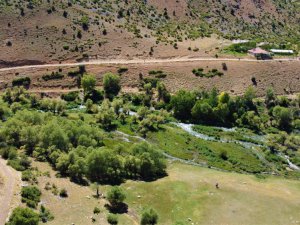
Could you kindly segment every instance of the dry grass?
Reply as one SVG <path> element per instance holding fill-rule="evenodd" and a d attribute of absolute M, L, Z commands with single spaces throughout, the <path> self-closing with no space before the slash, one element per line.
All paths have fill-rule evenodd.
<path fill-rule="evenodd" d="M 300 63 L 296 61 L 292 62 L 280 62 L 276 61 L 264 63 L 260 62 L 248 62 L 236 61 L 226 62 L 228 68 L 227 72 L 222 70 L 222 61 L 201 61 L 196 62 L 186 62 L 166 63 L 127 65 L 99 65 L 87 66 L 87 71 L 96 75 L 98 87 L 102 85 L 103 74 L 107 72 L 112 72 L 116 73 L 118 69 L 123 66 L 128 68 L 128 72 L 124 73 L 121 78 L 122 86 L 124 90 L 136 90 L 140 82 L 139 77 L 140 72 L 147 78 L 149 70 L 163 70 L 168 74 L 166 78 L 162 80 L 171 92 L 175 92 L 180 89 L 184 89 L 193 90 L 202 88 L 205 89 L 217 88 L 221 91 L 227 91 L 232 94 L 241 95 L 246 89 L 246 88 L 253 85 L 251 79 L 255 77 L 257 84 L 256 88 L 259 96 L 264 95 L 268 87 L 273 87 L 277 94 L 292 94 L 300 92 Z M 31 79 L 30 91 L 39 93 L 44 92 L 53 95 L 77 89 L 76 81 L 66 75 L 68 71 L 77 69 L 77 67 L 72 67 L 68 68 L 64 67 L 61 72 L 65 74 L 65 78 L 60 80 L 51 80 L 46 82 L 42 79 L 42 75 L 49 74 L 53 71 L 58 71 L 58 68 L 46 68 L 15 70 L 7 72 L 0 72 L 0 78 L 1 82 L 0 87 L 3 90 L 11 85 L 12 80 L 21 76 L 29 76 Z M 191 71 L 196 68 L 203 68 L 207 71 L 215 68 L 220 71 L 224 72 L 224 76 L 219 77 L 207 78 L 196 77 Z"/>

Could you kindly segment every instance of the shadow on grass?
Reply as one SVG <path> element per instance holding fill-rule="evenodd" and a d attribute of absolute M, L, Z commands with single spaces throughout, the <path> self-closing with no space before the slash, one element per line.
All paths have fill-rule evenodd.
<path fill-rule="evenodd" d="M 119 205 L 113 207 L 113 206 L 109 204 L 105 204 L 105 208 L 111 213 L 116 214 L 124 214 L 128 212 L 128 205 L 124 203 L 122 203 L 118 204 Z"/>

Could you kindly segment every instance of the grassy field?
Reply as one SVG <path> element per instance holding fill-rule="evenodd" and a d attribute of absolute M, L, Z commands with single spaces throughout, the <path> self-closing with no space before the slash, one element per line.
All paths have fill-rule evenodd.
<path fill-rule="evenodd" d="M 147 206 L 153 207 L 158 213 L 160 218 L 159 223 L 167 225 L 180 224 L 258 224 L 297 224 L 300 220 L 300 181 L 272 177 L 264 179 L 259 179 L 254 176 L 234 173 L 219 172 L 214 170 L 175 163 L 169 163 L 168 168 L 168 176 L 153 182 L 128 181 L 122 185 L 127 195 L 126 203 L 129 207 L 128 213 L 119 215 L 119 224 L 130 225 L 139 223 L 141 212 Z M 64 178 L 56 178 L 53 170 L 45 163 L 38 163 L 33 163 L 42 171 L 50 171 L 51 178 L 44 176 L 39 178 L 39 186 L 43 190 L 42 201 L 54 214 L 55 219 L 47 224 L 53 225 L 70 224 L 107 224 L 106 219 L 107 211 L 104 206 L 106 200 L 93 198 L 94 191 L 92 187 L 86 187 L 75 184 Z M 68 198 L 64 199 L 54 196 L 51 192 L 44 189 L 46 182 L 55 183 L 58 188 L 66 188 L 69 194 Z M 100 215 L 93 215 L 93 210 L 96 205 L 101 209 Z M 101 186 L 100 190 L 105 193 L 111 186 Z M 216 181 L 220 184 L 220 189 L 215 188 Z M 96 219 L 96 223 L 92 223 L 92 216 Z"/>

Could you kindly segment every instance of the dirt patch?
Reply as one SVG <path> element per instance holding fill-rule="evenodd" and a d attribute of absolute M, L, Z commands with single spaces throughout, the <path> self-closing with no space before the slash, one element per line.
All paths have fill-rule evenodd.
<path fill-rule="evenodd" d="M 0 212 L 1 210 L 0 219 L 0 224 L 5 224 L 6 221 L 13 209 L 19 205 L 20 203 L 21 178 L 21 174 L 10 167 L 6 165 L 6 161 L 1 158 L 0 159 Z"/>
<path fill-rule="evenodd" d="M 39 65 L 44 64 L 46 63 L 38 60 L 24 60 L 8 61 L 0 60 L 0 68 L 13 67 L 27 65 Z"/>

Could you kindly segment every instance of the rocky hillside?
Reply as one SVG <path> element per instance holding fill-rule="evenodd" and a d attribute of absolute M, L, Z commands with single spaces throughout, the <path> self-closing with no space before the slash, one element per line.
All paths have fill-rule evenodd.
<path fill-rule="evenodd" d="M 242 38 L 263 40 L 278 42 L 288 42 L 299 44 L 300 30 L 300 25 L 299 1 L 281 0 L 196 0 L 71 0 L 0 0 L 0 48 L 1 54 L 0 65 L 8 65 L 81 60 L 85 58 L 127 58 L 168 57 L 207 53 L 212 49 L 218 49 L 214 43 L 219 41 L 209 38 L 223 37 L 227 39 Z M 201 39 L 206 37 L 205 42 Z"/>

